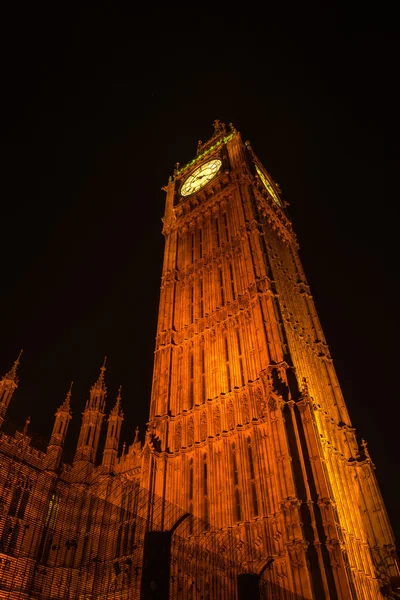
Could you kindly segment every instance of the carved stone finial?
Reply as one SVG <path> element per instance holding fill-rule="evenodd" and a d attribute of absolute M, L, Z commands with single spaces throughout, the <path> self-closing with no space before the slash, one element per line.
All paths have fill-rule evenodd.
<path fill-rule="evenodd" d="M 23 435 L 27 435 L 27 433 L 28 427 L 31 421 L 30 417 L 28 416 L 25 422 L 25 424 L 23 430 Z"/>
<path fill-rule="evenodd" d="M 69 389 L 67 393 L 62 407 L 68 410 L 70 409 L 70 401 L 72 393 L 72 391 L 73 381 L 71 381 Z"/>
<path fill-rule="evenodd" d="M 106 362 L 107 358 L 105 355 L 103 362 L 103 364 L 100 369 L 100 373 L 98 379 L 94 385 L 92 387 L 92 391 L 96 390 L 101 390 L 105 391 L 104 376 L 106 369 Z"/>
<path fill-rule="evenodd" d="M 135 434 L 134 443 L 137 443 L 139 440 L 139 427 L 137 426 L 135 430 Z"/>
<path fill-rule="evenodd" d="M 152 424 L 149 422 L 147 425 L 145 436 L 146 440 L 150 442 L 152 437 Z"/>
<path fill-rule="evenodd" d="M 370 454 L 367 446 L 367 442 L 363 439 L 361 441 L 361 445 L 363 448 L 365 455 L 367 459 L 371 460 Z"/>
<path fill-rule="evenodd" d="M 116 399 L 116 403 L 119 407 L 121 403 L 121 395 L 122 385 L 120 385 L 118 391 L 117 397 Z"/>
<path fill-rule="evenodd" d="M 219 120 L 214 120 L 213 124 L 214 130 L 214 135 L 225 133 L 225 125 Z"/>
<path fill-rule="evenodd" d="M 305 397 L 309 395 L 309 392 L 308 385 L 306 377 L 303 377 L 302 380 L 301 390 L 302 396 L 306 396 Z"/>
<path fill-rule="evenodd" d="M 104 378 L 104 374 L 106 369 L 106 366 L 105 368 L 107 358 L 105 355 L 103 362 L 103 364 L 100 370 L 100 378 L 103 382 Z"/>
<path fill-rule="evenodd" d="M 115 404 L 112 410 L 111 411 L 110 415 L 122 417 L 123 419 L 123 412 L 121 408 L 121 394 L 122 386 L 120 385 L 119 387 L 117 396 Z"/>
<path fill-rule="evenodd" d="M 17 383 L 18 380 L 17 375 L 17 369 L 20 363 L 20 359 L 23 352 L 22 348 L 19 354 L 12 367 L 5 377 L 8 379 Z"/>

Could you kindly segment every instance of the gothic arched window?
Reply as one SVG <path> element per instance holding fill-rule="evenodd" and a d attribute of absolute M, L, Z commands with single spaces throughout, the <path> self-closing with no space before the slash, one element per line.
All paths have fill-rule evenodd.
<path fill-rule="evenodd" d="M 182 436 L 182 427 L 180 423 L 178 423 L 175 432 L 175 451 L 177 451 L 179 450 L 181 446 Z"/>
<path fill-rule="evenodd" d="M 236 522 L 241 520 L 241 505 L 240 501 L 239 480 L 239 476 L 237 459 L 236 452 L 236 446 L 234 442 L 231 449 L 232 463 L 233 486 L 234 498 L 234 514 Z"/>
<path fill-rule="evenodd" d="M 220 293 L 220 305 L 221 307 L 225 306 L 225 298 L 224 285 L 222 268 L 220 266 L 218 269 L 218 282 Z"/>
<path fill-rule="evenodd" d="M 233 270 L 232 263 L 229 263 L 229 269 L 230 281 L 232 300 L 235 301 L 236 299 L 236 293 L 234 275 Z"/>
<path fill-rule="evenodd" d="M 204 317 L 204 298 L 203 279 L 202 276 L 199 280 L 199 317 L 202 318 Z"/>
<path fill-rule="evenodd" d="M 189 287 L 189 323 L 193 325 L 194 319 L 194 287 L 192 283 Z"/>
<path fill-rule="evenodd" d="M 216 242 L 216 246 L 219 247 L 220 247 L 220 237 L 219 220 L 217 216 L 215 219 L 215 228 Z"/>
<path fill-rule="evenodd" d="M 193 408 L 194 404 L 194 358 L 193 347 L 190 347 L 189 352 L 189 374 L 188 372 L 189 378 L 189 396 L 188 400 L 189 408 Z"/>
<path fill-rule="evenodd" d="M 199 258 L 201 259 L 203 256 L 203 231 L 201 227 L 199 230 Z"/>
<path fill-rule="evenodd" d="M 200 421 L 200 431 L 201 441 L 205 441 L 207 436 L 207 419 L 206 412 L 204 411 L 202 411 Z"/>
<path fill-rule="evenodd" d="M 251 494 L 253 509 L 254 516 L 258 516 L 259 512 L 257 494 L 255 473 L 253 455 L 251 442 L 251 438 L 249 436 L 247 439 L 247 450 L 249 466 L 250 478 L 250 482 Z"/>
<path fill-rule="evenodd" d="M 193 458 L 190 458 L 189 465 L 189 491 L 188 496 L 189 494 L 189 500 L 192 501 L 193 499 L 193 485 L 194 481 L 193 468 Z"/>
<path fill-rule="evenodd" d="M 248 395 L 244 394 L 241 398 L 241 406 L 243 421 L 244 425 L 250 422 L 250 415 L 248 401 L 247 396 Z"/>
<path fill-rule="evenodd" d="M 243 362 L 242 346 L 241 342 L 239 329 L 236 329 L 236 335 L 238 354 L 239 366 L 240 380 L 242 387 L 245 383 L 244 369 Z"/>
<path fill-rule="evenodd" d="M 228 391 L 231 391 L 232 387 L 231 377 L 230 358 L 228 340 L 226 333 L 224 335 L 224 349 L 225 355 L 226 369 L 227 383 L 227 387 Z"/>
<path fill-rule="evenodd" d="M 208 472 L 207 459 L 207 455 L 208 454 L 204 453 L 203 458 L 203 491 L 204 495 L 203 502 L 203 519 L 205 523 L 205 528 L 208 528 L 209 511 L 208 494 Z"/>
<path fill-rule="evenodd" d="M 201 340 L 200 349 L 200 359 L 201 381 L 201 397 L 203 404 L 206 400 L 206 377 L 205 356 L 204 343 L 204 339 Z"/>
<path fill-rule="evenodd" d="M 214 434 L 218 436 L 221 432 L 221 417 L 220 410 L 218 405 L 216 405 L 214 411 Z"/>
<path fill-rule="evenodd" d="M 20 526 L 18 522 L 14 522 L 10 517 L 5 522 L 2 534 L 0 540 L 0 551 L 5 554 L 13 556 L 16 550 Z"/>
<path fill-rule="evenodd" d="M 194 442 L 194 421 L 192 415 L 189 419 L 188 425 L 187 436 L 187 442 L 190 447 Z"/>
<path fill-rule="evenodd" d="M 225 211 L 222 216 L 223 218 L 223 223 L 225 235 L 225 240 L 228 241 L 229 241 L 229 230 L 228 225 L 227 214 Z"/>

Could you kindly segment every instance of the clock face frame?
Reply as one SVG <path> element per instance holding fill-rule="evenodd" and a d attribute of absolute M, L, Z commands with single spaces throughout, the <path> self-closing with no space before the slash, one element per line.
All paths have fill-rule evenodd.
<path fill-rule="evenodd" d="M 280 206 L 282 206 L 280 201 L 276 193 L 267 178 L 258 166 L 259 165 L 255 164 L 255 168 L 264 186 L 267 190 L 275 202 Z"/>
<path fill-rule="evenodd" d="M 222 165 L 222 161 L 219 159 L 212 159 L 203 164 L 189 175 L 182 185 L 180 193 L 184 198 L 198 191 L 202 188 L 212 179 L 217 175 Z"/>

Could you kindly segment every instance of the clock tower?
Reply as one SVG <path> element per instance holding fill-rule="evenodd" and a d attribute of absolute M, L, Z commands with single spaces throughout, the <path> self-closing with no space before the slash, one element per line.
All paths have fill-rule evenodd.
<path fill-rule="evenodd" d="M 213 135 L 207 143 L 199 142 L 196 157 L 183 167 L 178 164 L 167 186 L 163 229 L 165 245 L 150 414 L 143 461 L 143 485 L 153 493 L 203 522 L 205 537 L 212 531 L 232 531 L 236 540 L 259 553 L 258 566 L 243 558 L 243 572 L 257 579 L 257 594 L 266 589 L 277 598 L 321 599 L 383 599 L 382 589 L 398 574 L 393 536 L 366 445 L 358 445 L 298 253 L 298 244 L 279 189 L 253 151 L 231 124 L 228 128 L 216 120 Z M 176 526 L 159 516 L 158 528 L 167 531 Z M 237 597 L 215 593 L 213 597 Z"/>

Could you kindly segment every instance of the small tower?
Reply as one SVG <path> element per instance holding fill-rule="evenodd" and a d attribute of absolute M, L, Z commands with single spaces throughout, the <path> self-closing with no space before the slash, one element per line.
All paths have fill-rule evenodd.
<path fill-rule="evenodd" d="M 15 390 L 18 386 L 18 382 L 17 369 L 20 362 L 20 358 L 22 354 L 22 350 L 21 350 L 18 357 L 14 363 L 11 369 L 0 381 L 0 428 L 2 424 L 10 402 L 12 396 Z"/>
<path fill-rule="evenodd" d="M 91 389 L 89 399 L 86 404 L 85 410 L 83 414 L 82 423 L 76 451 L 74 459 L 74 463 L 81 461 L 88 462 L 94 464 L 96 459 L 102 423 L 104 418 L 104 411 L 106 395 L 106 388 L 104 380 L 106 357 L 100 370 L 100 374 L 98 379 Z"/>
<path fill-rule="evenodd" d="M 103 455 L 102 465 L 110 471 L 112 470 L 117 458 L 119 442 L 122 424 L 124 418 L 122 409 L 121 408 L 121 387 L 120 385 L 115 405 L 110 414 L 108 420 L 108 424 L 106 440 Z"/>
<path fill-rule="evenodd" d="M 64 444 L 70 419 L 72 418 L 70 407 L 70 402 L 73 382 L 71 382 L 70 387 L 63 403 L 57 410 L 55 414 L 55 419 L 53 429 L 47 450 L 46 461 L 49 469 L 54 470 L 58 468 L 60 464 Z"/>

